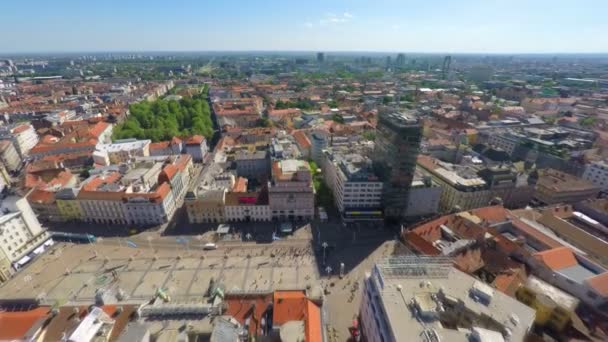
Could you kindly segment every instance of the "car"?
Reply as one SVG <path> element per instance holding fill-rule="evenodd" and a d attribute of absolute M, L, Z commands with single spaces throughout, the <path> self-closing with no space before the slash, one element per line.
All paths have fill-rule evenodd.
<path fill-rule="evenodd" d="M 213 250 L 217 249 L 217 245 L 214 243 L 205 243 L 207 244 L 203 245 L 203 250 Z"/>

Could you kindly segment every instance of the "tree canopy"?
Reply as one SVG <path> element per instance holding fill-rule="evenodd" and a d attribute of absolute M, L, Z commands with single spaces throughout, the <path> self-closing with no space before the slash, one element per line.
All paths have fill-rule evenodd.
<path fill-rule="evenodd" d="M 135 138 L 140 139 L 150 139 L 155 142 L 159 141 L 168 140 L 175 136 L 203 135 L 209 140 L 213 134 L 213 128 L 209 105 L 206 100 L 206 87 L 201 93 L 190 97 L 185 97 L 178 101 L 159 99 L 151 102 L 147 101 L 131 104 L 129 108 L 130 112 L 130 116 L 121 124 L 117 125 L 114 129 L 113 138 L 116 139 Z"/>

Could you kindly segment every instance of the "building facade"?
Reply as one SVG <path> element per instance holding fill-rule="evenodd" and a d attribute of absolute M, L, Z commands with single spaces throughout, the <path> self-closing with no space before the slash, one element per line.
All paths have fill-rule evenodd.
<path fill-rule="evenodd" d="M 0 140 L 0 161 L 9 172 L 14 172 L 18 171 L 21 167 L 21 159 L 18 152 L 15 148 L 13 142 L 10 140 Z"/>
<path fill-rule="evenodd" d="M 29 124 L 21 124 L 10 130 L 10 136 L 17 151 L 22 158 L 27 155 L 28 155 L 30 150 L 38 143 L 39 139 L 37 134 L 33 126 Z"/>
<path fill-rule="evenodd" d="M 598 161 L 587 164 L 582 176 L 582 179 L 589 181 L 602 190 L 608 190 L 608 164 L 602 161 Z"/>
<path fill-rule="evenodd" d="M 197 193 L 189 191 L 185 198 L 185 205 L 189 223 L 218 223 L 225 222 L 224 208 L 226 195 L 226 189 L 201 190 Z"/>
<path fill-rule="evenodd" d="M 30 260 L 29 254 L 50 239 L 50 235 L 40 224 L 29 204 L 25 198 L 21 198 L 14 196 L 9 196 L 2 199 L 0 205 L 0 282 L 4 281 L 18 269 Z"/>
<path fill-rule="evenodd" d="M 312 176 L 307 162 L 299 160 L 284 160 L 282 161 L 274 161 L 272 167 L 272 179 L 269 183 L 268 189 L 269 195 L 269 203 L 273 219 L 280 220 L 310 220 L 314 218 L 314 191 L 312 183 Z"/>
<path fill-rule="evenodd" d="M 323 151 L 323 159 L 321 165 L 325 182 L 332 191 L 336 207 L 346 220 L 369 219 L 381 219 L 382 195 L 383 184 L 375 174 L 373 169 L 371 160 L 359 153 L 352 153 L 347 151 L 351 149 L 328 149 Z"/>
<path fill-rule="evenodd" d="M 596 186 L 591 182 L 563 172 L 552 169 L 545 169 L 539 171 L 534 195 L 534 199 L 540 203 L 547 204 L 570 203 L 574 203 L 594 198 L 596 198 L 601 188 Z"/>
<path fill-rule="evenodd" d="M 385 217 L 391 219 L 400 219 L 405 217 L 409 197 L 408 192 L 414 177 L 417 156 L 419 152 L 422 135 L 421 127 L 418 121 L 414 116 L 403 113 L 386 112 L 379 114 L 375 144 L 375 149 L 372 157 L 377 174 L 383 182 L 383 204 Z"/>

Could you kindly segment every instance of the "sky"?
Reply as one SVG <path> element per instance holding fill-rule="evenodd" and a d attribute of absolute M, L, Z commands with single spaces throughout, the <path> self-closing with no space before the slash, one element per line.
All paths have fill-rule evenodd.
<path fill-rule="evenodd" d="M 105 0 L 101 1 L 79 0 L 5 0 L 0 7 L 0 53 L 38 52 L 129 51 L 366 51 L 452 53 L 551 53 L 608 52 L 608 0 L 306 0 Z"/>

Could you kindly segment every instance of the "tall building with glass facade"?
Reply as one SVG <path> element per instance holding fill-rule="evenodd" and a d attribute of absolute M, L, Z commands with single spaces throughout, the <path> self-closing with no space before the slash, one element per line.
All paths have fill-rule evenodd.
<path fill-rule="evenodd" d="M 415 115 L 397 112 L 387 112 L 379 114 L 373 159 L 376 173 L 384 183 L 383 190 L 383 205 L 385 219 L 398 220 L 405 216 L 408 202 L 408 193 L 415 173 L 417 156 L 419 152 L 422 132 L 421 127 Z"/>

